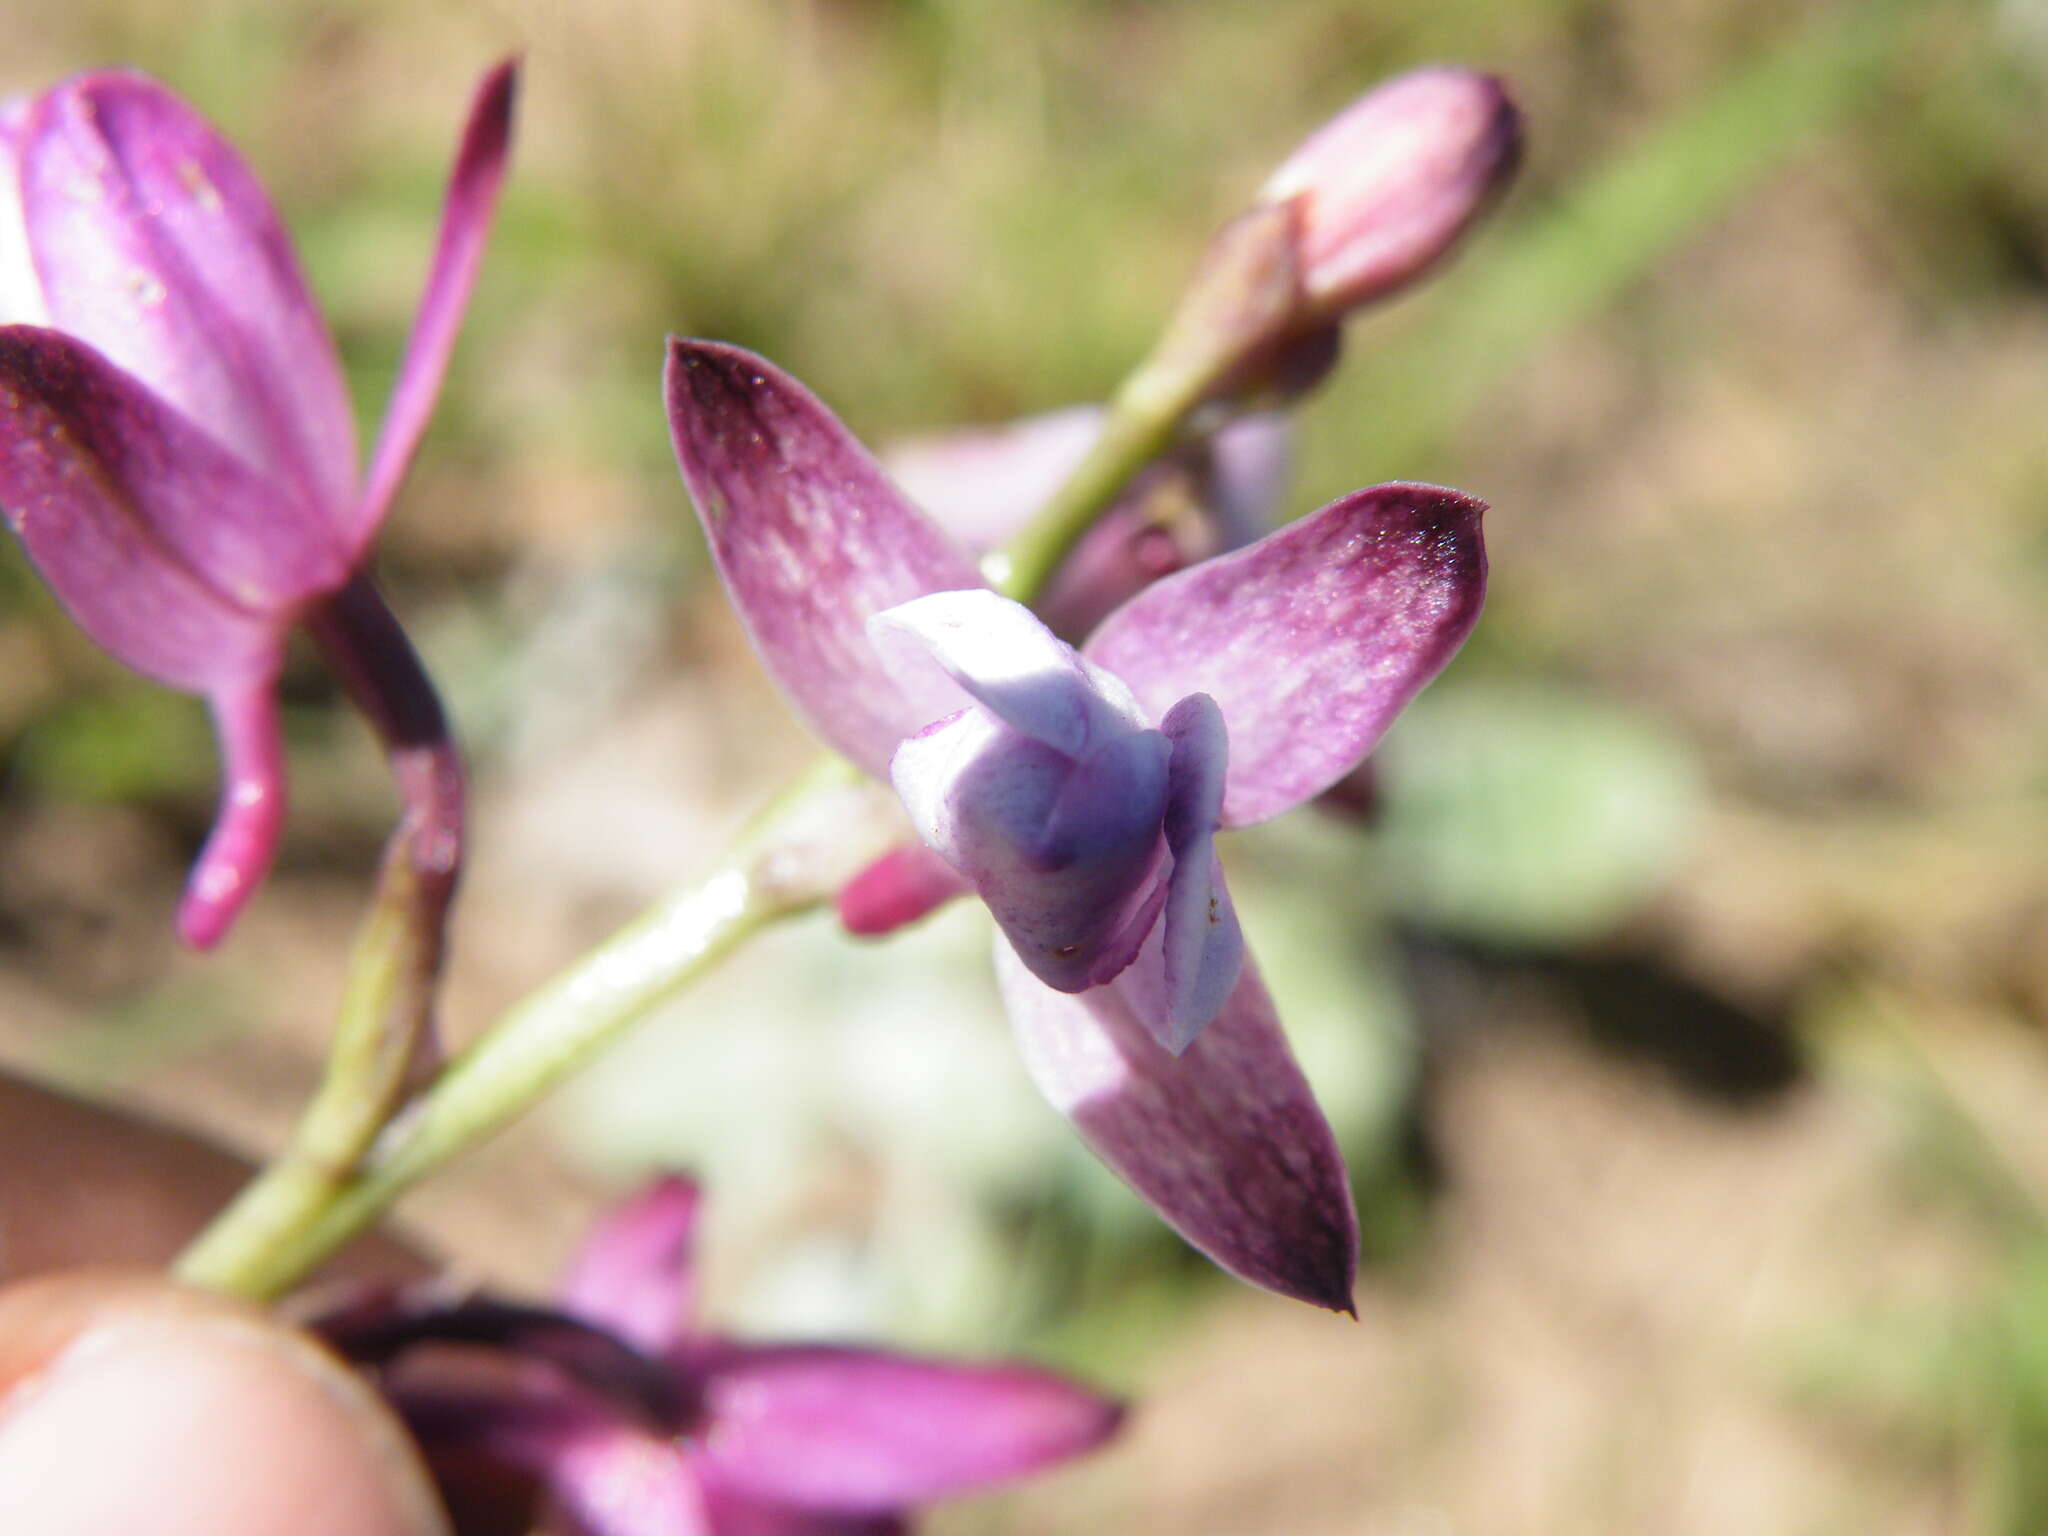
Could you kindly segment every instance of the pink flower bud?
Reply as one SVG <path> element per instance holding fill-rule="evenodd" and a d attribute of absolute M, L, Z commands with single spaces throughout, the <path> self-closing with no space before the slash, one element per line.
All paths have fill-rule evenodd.
<path fill-rule="evenodd" d="M 1433 266 L 1508 181 L 1520 160 L 1521 117 L 1498 78 L 1458 68 L 1434 67 L 1402 75 L 1364 95 L 1310 136 L 1277 170 L 1261 191 L 1263 204 L 1295 200 L 1299 209 L 1298 262 L 1304 296 L 1312 315 L 1325 320 L 1383 296 Z"/>

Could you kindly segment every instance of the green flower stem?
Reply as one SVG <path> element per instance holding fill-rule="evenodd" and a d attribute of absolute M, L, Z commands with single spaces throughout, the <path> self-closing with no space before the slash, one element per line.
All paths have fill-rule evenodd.
<path fill-rule="evenodd" d="M 852 771 L 838 759 L 826 759 L 763 815 L 706 880 L 663 901 L 503 1015 L 496 1025 L 447 1067 L 388 1131 L 386 1150 L 361 1171 L 338 1170 L 289 1154 L 254 1181 L 179 1260 L 175 1270 L 184 1281 L 267 1300 L 294 1286 L 347 1241 L 368 1227 L 402 1192 L 454 1156 L 487 1138 L 582 1066 L 633 1023 L 764 927 L 819 905 L 831 888 L 809 878 L 789 879 L 781 855 L 827 789 L 847 783 Z"/>
<path fill-rule="evenodd" d="M 826 757 L 760 818 L 707 880 L 664 901 L 506 1013 L 387 1126 L 388 1099 L 366 1091 L 365 1043 L 404 964 L 394 947 L 405 939 L 385 922 L 389 903 L 381 898 L 360 941 L 333 1061 L 291 1151 L 260 1175 L 181 1257 L 175 1269 L 188 1282 L 267 1300 L 287 1291 L 380 1216 L 403 1192 L 452 1158 L 495 1133 L 585 1064 L 655 1006 L 703 974 L 757 931 L 822 904 L 839 882 L 787 878 L 784 868 L 826 793 L 853 775 L 843 760 Z M 1135 371 L 1113 400 L 1103 436 L 1029 528 L 990 562 L 991 579 L 1006 595 L 1029 602 L 1117 495 L 1171 443 L 1214 385 L 1214 371 L 1152 363 Z"/>
<path fill-rule="evenodd" d="M 420 1043 L 416 1029 L 407 1027 L 416 1011 L 423 931 L 418 921 L 419 874 L 409 848 L 410 829 L 402 826 L 386 850 L 373 903 L 353 947 L 334 1039 L 321 1083 L 285 1152 L 251 1181 L 182 1258 L 177 1268 L 183 1279 L 238 1290 L 234 1277 L 246 1254 L 265 1252 L 346 1189 L 404 1095 L 408 1073 Z M 435 925 L 425 939 L 438 945 L 439 929 Z"/>
<path fill-rule="evenodd" d="M 1005 595 L 1026 603 L 1043 591 L 1055 571 L 1106 509 L 1138 473 L 1171 447 L 1185 418 L 1202 401 L 1202 381 L 1145 368 L 1133 374 L 1112 403 L 1102 435 L 1046 507 L 1020 534 L 985 563 L 991 583 Z"/>

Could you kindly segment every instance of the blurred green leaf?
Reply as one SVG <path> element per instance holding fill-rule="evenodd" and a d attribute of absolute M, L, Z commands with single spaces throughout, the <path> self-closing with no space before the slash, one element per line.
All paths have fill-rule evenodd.
<path fill-rule="evenodd" d="M 125 800 L 192 793 L 208 786 L 214 772 L 214 750 L 205 711 L 195 700 L 166 689 L 139 683 L 74 697 L 41 717 L 21 738 L 12 765 L 17 778 L 45 797 L 77 800 Z"/>
<path fill-rule="evenodd" d="M 1491 682 L 1429 692 L 1406 713 L 1375 757 L 1382 775 L 1384 818 L 1373 854 L 1390 904 L 1412 920 L 1473 938 L 1499 943 L 1569 946 L 1596 939 L 1629 917 L 1673 871 L 1700 804 L 1698 776 L 1684 745 L 1637 716 L 1553 686 Z"/>

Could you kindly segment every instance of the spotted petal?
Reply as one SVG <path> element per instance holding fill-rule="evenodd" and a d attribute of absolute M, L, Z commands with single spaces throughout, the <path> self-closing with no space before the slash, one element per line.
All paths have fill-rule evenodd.
<path fill-rule="evenodd" d="M 354 501 L 356 473 L 353 419 L 333 340 L 306 287 L 289 241 L 266 194 L 237 152 L 186 104 L 154 82 L 128 72 L 80 76 L 35 101 L 27 123 L 19 171 L 24 218 L 49 324 L 93 345 L 194 420 L 205 424 L 236 454 L 323 514 L 337 520 Z"/>
<path fill-rule="evenodd" d="M 208 433 L 87 345 L 57 331 L 18 326 L 0 328 L 0 499 L 40 572 L 88 634 L 121 660 L 159 681 L 201 693 L 241 684 L 274 672 L 294 604 L 345 577 L 339 552 L 312 510 L 288 488 L 266 480 Z"/>
<path fill-rule="evenodd" d="M 1345 1170 L 1335 1138 L 1286 1044 L 1268 995 L 1248 957 L 1225 1007 L 1178 1059 L 1160 1047 L 1134 1013 L 1121 983 L 1069 997 L 1043 986 L 999 943 L 996 947 L 997 977 L 1032 1079 L 1096 1154 L 1187 1240 L 1228 1271 L 1257 1286 L 1334 1310 L 1350 1311 L 1359 1233 Z"/>
<path fill-rule="evenodd" d="M 1484 594 L 1486 565 L 1480 523 L 1485 504 L 1457 492 L 1427 485 L 1391 484 L 1356 492 L 1242 550 L 1161 580 L 1113 613 L 1087 642 L 1083 654 L 1123 679 L 1155 719 L 1190 692 L 1208 693 L 1221 708 L 1232 742 L 1222 817 L 1227 827 L 1270 819 L 1328 787 L 1370 752 L 1399 711 L 1449 662 L 1476 620 Z"/>
<path fill-rule="evenodd" d="M 765 665 L 819 735 L 877 777 L 885 777 L 896 744 L 958 704 L 958 691 L 948 684 L 929 695 L 913 695 L 886 672 L 864 629 L 875 613 L 926 594 L 982 585 L 974 565 L 892 485 L 864 448 L 814 395 L 783 371 L 743 349 L 713 342 L 670 340 L 666 392 L 674 449 L 725 586 Z"/>

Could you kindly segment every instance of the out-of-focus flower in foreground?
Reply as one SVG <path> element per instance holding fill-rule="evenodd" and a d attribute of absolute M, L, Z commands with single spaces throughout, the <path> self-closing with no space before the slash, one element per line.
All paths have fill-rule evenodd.
<path fill-rule="evenodd" d="M 656 1183 L 601 1224 L 570 1267 L 555 1310 L 413 1291 L 361 1295 L 317 1325 L 344 1354 L 368 1367 L 418 1440 L 465 1532 L 489 1526 L 483 1509 L 538 1497 L 551 1504 L 558 1526 L 585 1536 L 879 1536 L 907 1532 L 912 1511 L 936 1500 L 1003 1483 L 1092 1450 L 1117 1430 L 1119 1406 L 1049 1373 L 1025 1366 L 962 1366 L 851 1346 L 747 1343 L 699 1331 L 694 1321 L 697 1187 L 673 1177 Z"/>
<path fill-rule="evenodd" d="M 269 198 L 237 152 L 187 105 L 152 80 L 125 71 L 83 75 L 0 112 L 0 505 L 40 572 L 82 627 L 112 654 L 148 677 L 207 699 L 222 743 L 224 791 L 217 823 L 186 888 L 179 929 L 196 946 L 217 942 L 267 870 L 279 835 L 284 783 L 275 686 L 289 629 L 308 622 L 355 686 L 395 671 L 377 725 L 392 739 L 442 726 L 397 628 L 359 571 L 430 416 L 478 263 L 506 165 L 516 72 L 508 61 L 478 87 L 452 175 L 434 259 L 375 454 L 359 482 L 354 423 L 335 346 Z M 452 861 L 460 827 L 440 829 Z"/>
<path fill-rule="evenodd" d="M 1449 660 L 1475 621 L 1485 585 L 1479 502 L 1442 488 L 1394 484 L 1357 492 L 1247 547 L 1149 585 L 1108 617 L 1076 653 L 1027 612 L 983 587 L 973 565 L 901 494 L 822 402 L 762 358 L 719 343 L 672 341 L 667 384 L 674 447 L 726 587 L 768 668 L 820 735 L 868 772 L 893 779 L 925 843 L 986 902 L 1003 933 L 995 948 L 1002 989 L 1033 1077 L 1099 1154 L 1193 1244 L 1253 1283 L 1331 1307 L 1348 1308 L 1357 1231 L 1341 1159 L 1245 952 L 1211 841 L 1216 828 L 1262 822 L 1330 786 L 1367 754 L 1396 714 Z"/>

